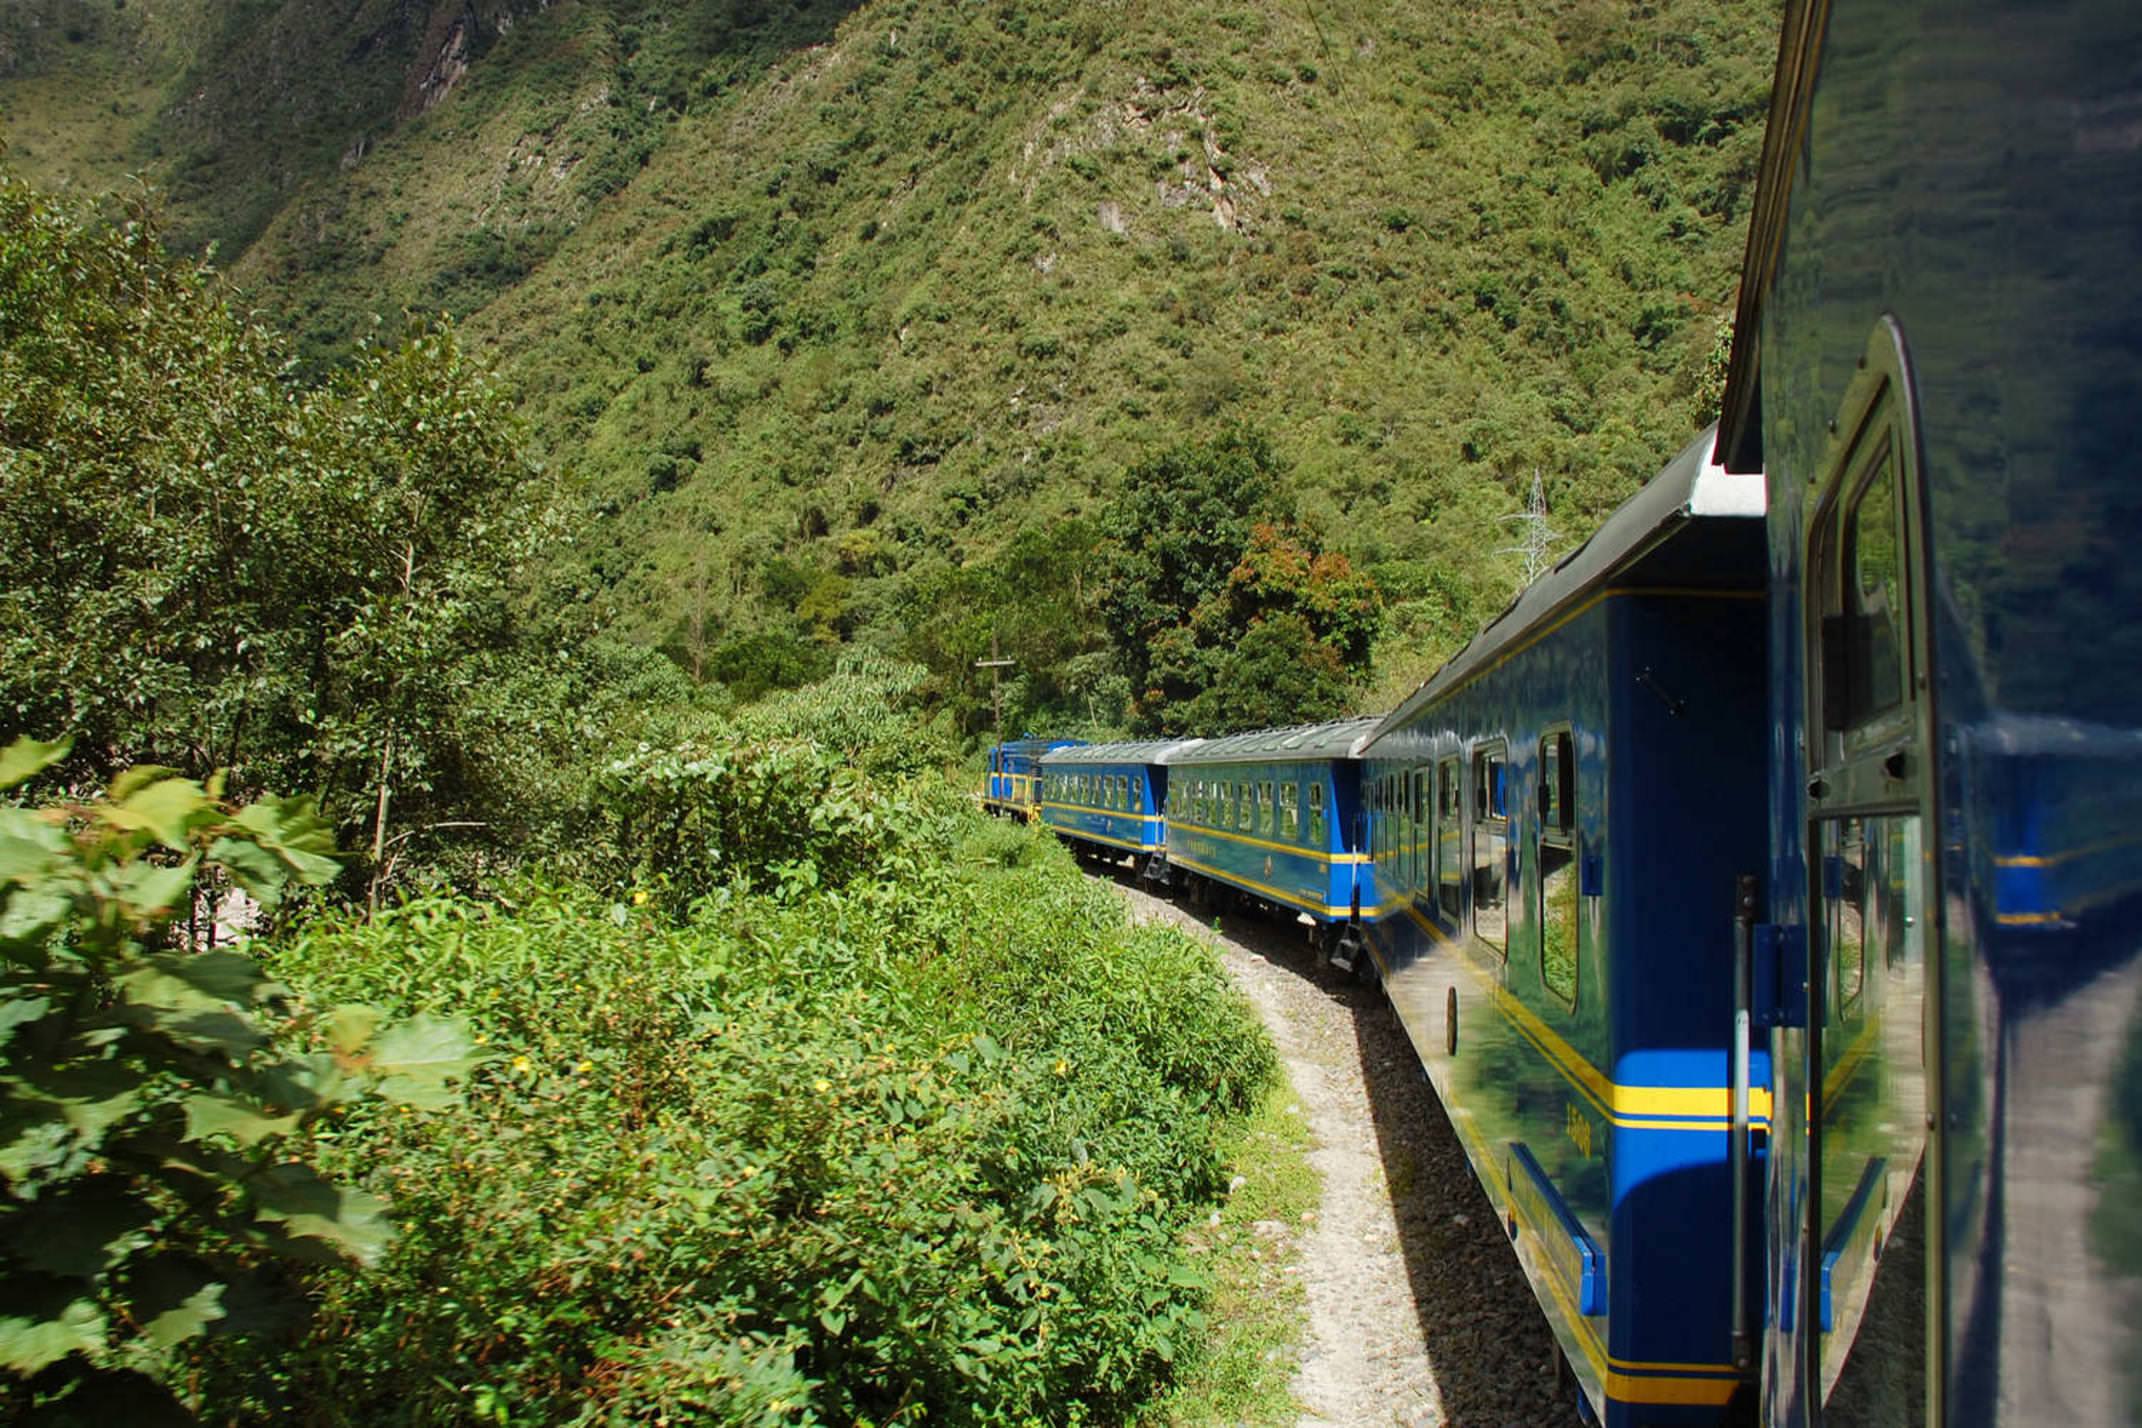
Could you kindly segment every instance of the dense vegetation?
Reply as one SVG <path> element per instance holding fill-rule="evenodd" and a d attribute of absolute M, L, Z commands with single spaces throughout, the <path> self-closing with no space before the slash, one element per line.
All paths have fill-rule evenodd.
<path fill-rule="evenodd" d="M 615 899 L 528 884 L 489 907 L 429 898 L 367 923 L 326 921 L 276 952 L 274 970 L 325 995 L 414 1011 L 460 1009 L 495 1053 L 462 1115 L 350 1117 L 326 1158 L 393 1199 L 410 1223 L 379 1274 L 327 1282 L 312 1331 L 295 1343 L 265 1342 L 220 1364 L 208 1396 L 217 1413 L 274 1419 L 303 1404 L 339 1423 L 430 1422 L 471 1410 L 499 1421 L 946 1422 L 1120 1421 L 1200 1345 L 1206 1280 L 1183 1255 L 1183 1234 L 1226 1185 L 1215 1138 L 1261 1087 L 1271 1055 L 1210 959 L 1172 934 L 1126 931 L 1120 906 L 1029 834 L 975 828 L 964 809 L 918 794 L 888 798 L 860 780 L 839 788 L 773 864 L 725 855 L 732 878 L 681 909 L 644 887 Z M 839 777 L 828 755 L 799 747 L 732 748 L 661 784 L 684 819 L 790 800 Z"/>
<path fill-rule="evenodd" d="M 1006 722 L 1054 726 L 1154 717 L 1149 690 L 1118 653 L 1101 589 L 1116 503 L 1164 451 L 1245 433 L 1264 441 L 1319 554 L 1344 554 L 1386 607 L 1372 667 L 1341 659 L 1355 704 L 1387 699 L 1504 603 L 1518 570 L 1510 524 L 1538 474 L 1563 542 L 1579 538 L 1698 426 L 1745 222 L 1774 38 L 1770 0 L 1510 0 L 1428 14 L 1402 8 L 968 5 L 571 0 L 426 8 L 369 0 L 344 19 L 292 2 L 234 8 L 175 2 L 102 15 L 72 44 L 50 23 L 0 47 L 0 101 L 39 164 L 90 175 L 129 162 L 169 182 L 182 236 L 221 238 L 237 276 L 319 364 L 347 357 L 377 314 L 446 309 L 503 365 L 541 457 L 586 477 L 575 497 L 595 526 L 557 561 L 558 593 L 707 678 L 749 691 L 816 678 L 844 642 L 920 658 L 966 731 L 988 723 L 988 678 L 971 664 L 991 639 L 1012 659 Z M 1038 564 L 1053 582 L 1048 623 L 1015 608 Z M 428 83 L 456 42 L 469 68 L 449 90 Z M 96 75 L 122 112 L 70 97 Z M 1219 712 L 1251 723 L 1255 683 Z"/>
<path fill-rule="evenodd" d="M 185 1408 L 224 1421 L 333 1421 L 1124 1422 L 1209 1347 L 1192 1226 L 1221 1224 L 1225 1148 L 1269 1078 L 1272 1053 L 1202 953 L 1124 919 L 1039 841 L 973 821 L 940 776 L 993 718 L 982 658 L 1009 659 L 1004 723 L 1060 730 L 1229 730 L 1383 701 L 1501 605 L 1516 569 L 1508 523 L 1536 482 L 1573 541 L 1705 418 L 1765 101 L 1771 0 L 1511 0 L 1444 13 L 824 0 L 504 0 L 113 4 L 25 0 L 0 12 L 0 132 L 42 190 L 0 170 L 0 736 L 0 790 L 0 1019 L 0 1409 L 66 1423 Z M 76 201 L 138 170 L 169 198 Z"/>
<path fill-rule="evenodd" d="M 0 176 L 0 538 L 23 577 L 0 600 L 7 720 L 60 732 L 0 750 L 0 844 L 0 1416 L 57 1423 L 155 1421 L 509 1422 L 990 1423 L 1128 1421 L 1206 1355 L 1212 1278 L 1191 1255 L 1229 1186 L 1225 1147 L 1269 1086 L 1273 1052 L 1205 950 L 1169 932 L 1131 929 L 1120 905 L 1035 834 L 985 823 L 943 774 L 958 749 L 918 667 L 849 656 L 819 682 L 729 709 L 650 652 L 605 651 L 571 616 L 531 618 L 530 547 L 561 526 L 511 417 L 446 331 L 420 330 L 317 379 L 296 375 L 271 331 L 235 316 L 209 270 L 166 257 L 145 211 L 97 213 Z M 467 824 L 472 843 L 423 835 Z"/>

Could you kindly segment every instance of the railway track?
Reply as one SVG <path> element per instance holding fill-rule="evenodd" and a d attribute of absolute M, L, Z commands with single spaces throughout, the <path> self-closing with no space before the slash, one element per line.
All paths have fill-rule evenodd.
<path fill-rule="evenodd" d="M 1323 1181 L 1314 1222 L 1292 1227 L 1310 1315 L 1293 1390 L 1302 1407 L 1301 1425 L 1464 1425 L 1543 1425 L 1575 1422 L 1574 1388 L 1558 1385 L 1552 1339 L 1511 1249 L 1393 1011 L 1377 989 L 1336 972 L 1313 955 L 1299 925 L 1249 913 L 1224 915 L 1214 927 L 1183 907 L 1141 890 L 1125 867 L 1112 874 L 1137 919 L 1166 922 L 1207 938 L 1271 1032 L 1314 1138 L 1313 1162 Z"/>

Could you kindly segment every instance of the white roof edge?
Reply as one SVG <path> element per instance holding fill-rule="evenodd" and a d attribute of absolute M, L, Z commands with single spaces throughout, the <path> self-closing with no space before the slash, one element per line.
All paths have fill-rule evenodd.
<path fill-rule="evenodd" d="M 1767 483 L 1763 473 L 1736 474 L 1726 470 L 1718 461 L 1715 430 L 1710 455 L 1693 483 L 1686 508 L 1690 515 L 1701 517 L 1763 517 L 1767 510 Z"/>

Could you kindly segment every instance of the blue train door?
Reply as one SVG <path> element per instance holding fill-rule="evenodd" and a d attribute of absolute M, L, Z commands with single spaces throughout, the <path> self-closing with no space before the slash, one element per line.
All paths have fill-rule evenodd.
<path fill-rule="evenodd" d="M 1804 618 L 1808 705 L 1805 719 L 1808 996 L 1806 1037 L 1784 1073 L 1804 1078 L 1780 1100 L 1777 1133 L 1805 1136 L 1807 1181 L 1799 1194 L 1797 1326 L 1810 1421 L 1884 1428 L 1939 1421 L 1943 1326 L 1926 1309 L 1940 1269 L 1928 1237 L 1938 1238 L 1938 1153 L 1929 1154 L 1929 1108 L 1938 1104 L 1938 901 L 1934 858 L 1933 690 L 1919 447 L 1901 336 L 1885 318 L 1839 414 L 1824 466 L 1806 492 Z"/>

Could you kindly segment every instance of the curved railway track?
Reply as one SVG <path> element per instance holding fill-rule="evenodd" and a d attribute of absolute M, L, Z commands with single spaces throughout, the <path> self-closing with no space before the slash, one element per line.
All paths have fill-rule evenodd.
<path fill-rule="evenodd" d="M 1183 907 L 1138 889 L 1126 867 L 1113 873 L 1136 918 L 1172 924 L 1210 940 L 1232 978 L 1254 1004 L 1273 1037 L 1314 1138 L 1313 1163 L 1323 1180 L 1319 1207 L 1311 1224 L 1293 1227 L 1310 1318 L 1293 1387 L 1307 1425 L 1536 1425 L 1574 1422 L 1574 1389 L 1556 1383 L 1554 1344 L 1516 1259 L 1396 1016 L 1377 989 L 1339 974 L 1314 956 L 1300 926 L 1251 913 L 1223 915 L 1216 927 Z"/>

